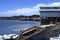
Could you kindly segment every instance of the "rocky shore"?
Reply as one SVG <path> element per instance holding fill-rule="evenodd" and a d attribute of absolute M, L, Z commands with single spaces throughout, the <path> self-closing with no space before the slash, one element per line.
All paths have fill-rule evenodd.
<path fill-rule="evenodd" d="M 42 37 L 43 35 L 46 35 L 46 37 L 45 38 L 49 38 L 50 39 L 52 37 L 53 38 L 53 37 L 56 37 L 59 36 L 60 33 L 60 23 L 55 23 L 55 24 L 42 25 L 38 27 L 38 26 L 35 26 L 36 27 L 28 28 L 28 29 L 26 29 L 26 32 L 24 31 L 21 34 L 22 34 L 22 36 L 19 36 L 17 40 L 19 39 L 20 40 L 19 38 L 22 37 L 21 39 L 26 38 L 24 40 L 30 40 L 32 36 L 32 39 L 37 40 L 37 39 L 34 39 L 34 37 L 38 37 L 41 36 Z M 37 34 L 35 34 L 37 32 L 37 29 L 38 31 L 41 31 L 42 30 L 42 34 L 41 34 L 41 32 L 38 33 Z M 41 39 L 41 38 L 38 38 L 38 39 Z M 36 28 L 35 30 L 34 28 Z M 39 28 L 40 30 L 38 30 Z M 33 32 L 32 34 L 31 32 Z M 41 29 L 41 28 L 43 28 Z M 27 34 L 26 33 L 27 32 Z M 44 34 L 44 33 L 46 33 Z M 33 29 L 33 30 L 32 30 Z M 25 33 L 25 34 L 24 34 Z M 31 33 L 31 34 L 30 33 Z M 26 34 L 26 35 L 25 34 Z M 38 35 L 39 34 L 39 35 Z M 24 36 L 23 35 L 24 35 Z M 36 35 L 37 35 L 37 36 Z M 41 35 L 42 35 L 42 36 Z M 47 36 L 48 35 L 48 36 Z M 27 37 L 27 38 L 26 37 Z M 44 38 L 44 37 L 43 38 Z"/>
<path fill-rule="evenodd" d="M 3 35 L 0 35 L 0 40 L 16 40 L 19 35 L 13 34 L 7 34 Z"/>
<path fill-rule="evenodd" d="M 41 25 L 40 27 L 44 29 L 47 34 L 48 32 L 50 37 L 55 37 L 59 36 L 60 32 L 60 21 L 59 23 L 46 25 Z M 0 35 L 0 40 L 17 40 L 18 37 L 19 39 L 19 35 L 13 34 L 7 34 L 9 35 L 6 34 L 4 35 Z M 28 31 L 27 28 L 26 30 Z M 35 27 L 34 26 L 34 28 L 35 28 Z M 29 29 L 29 28 L 28 27 L 28 29 Z M 28 35 L 28 34 L 27 33 L 27 35 Z"/>

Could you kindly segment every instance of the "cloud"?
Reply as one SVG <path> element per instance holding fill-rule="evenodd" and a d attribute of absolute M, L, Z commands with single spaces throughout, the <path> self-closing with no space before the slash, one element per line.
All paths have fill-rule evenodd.
<path fill-rule="evenodd" d="M 60 4 L 60 2 L 55 2 L 48 5 L 52 6 L 59 6 Z"/>
<path fill-rule="evenodd" d="M 39 10 L 35 7 L 31 7 L 33 8 L 24 8 L 13 10 L 9 10 L 4 12 L 0 12 L 1 14 L 1 15 L 5 16 L 9 16 L 20 15 L 27 15 L 38 14 L 37 10 L 38 11 Z"/>
<path fill-rule="evenodd" d="M 37 6 L 59 6 L 60 4 L 60 2 L 53 2 L 55 3 L 45 4 L 37 4 Z"/>
<path fill-rule="evenodd" d="M 31 15 L 36 14 L 40 14 L 39 11 L 39 6 L 37 5 L 35 6 L 34 6 L 31 8 L 24 8 L 13 10 L 9 10 L 4 12 L 0 12 L 2 14 L 0 16 L 11 16 L 22 15 Z"/>
<path fill-rule="evenodd" d="M 47 4 L 37 4 L 31 8 L 24 8 L 13 10 L 9 10 L 4 12 L 0 12 L 0 16 L 9 16 L 22 15 L 31 15 L 36 14 L 40 14 L 39 11 L 39 7 L 42 6 L 59 6 L 60 4 L 60 2 L 53 2 L 55 3 Z"/>

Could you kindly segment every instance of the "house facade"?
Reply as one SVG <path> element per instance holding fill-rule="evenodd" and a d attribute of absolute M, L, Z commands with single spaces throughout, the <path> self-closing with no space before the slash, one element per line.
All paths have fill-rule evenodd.
<path fill-rule="evenodd" d="M 40 9 L 40 14 L 41 20 L 41 24 L 48 24 L 52 22 L 60 22 L 60 6 L 41 6 Z"/>

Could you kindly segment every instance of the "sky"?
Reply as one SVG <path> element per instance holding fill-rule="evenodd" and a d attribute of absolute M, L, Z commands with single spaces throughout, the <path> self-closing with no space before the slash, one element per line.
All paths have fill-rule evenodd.
<path fill-rule="evenodd" d="M 54 5 L 56 6 L 57 4 L 59 7 L 60 3 L 60 0 L 0 0 L 0 17 L 10 16 L 14 16 L 25 15 L 30 16 L 28 15 L 40 14 L 39 11 L 39 7 L 45 5 L 51 5 L 49 6 Z"/>

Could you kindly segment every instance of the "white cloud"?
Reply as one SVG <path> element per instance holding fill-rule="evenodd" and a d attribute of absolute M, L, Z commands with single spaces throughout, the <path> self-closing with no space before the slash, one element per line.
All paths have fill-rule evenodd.
<path fill-rule="evenodd" d="M 44 6 L 60 6 L 60 2 L 53 2 L 55 3 L 45 4 L 37 4 L 37 7 Z"/>
<path fill-rule="evenodd" d="M 55 6 L 60 6 L 60 2 L 55 2 L 48 5 Z"/>
<path fill-rule="evenodd" d="M 3 16 L 8 16 L 11 15 L 9 16 L 20 15 L 28 15 L 37 14 L 38 12 L 37 13 L 38 9 L 33 7 L 34 8 L 25 8 L 13 10 L 9 10 L 5 12 L 0 12 Z"/>
<path fill-rule="evenodd" d="M 36 14 L 40 14 L 39 11 L 39 7 L 42 6 L 59 6 L 60 4 L 60 2 L 53 2 L 55 3 L 47 4 L 36 4 L 38 5 L 31 7 L 33 8 L 24 8 L 13 10 L 9 10 L 4 12 L 0 12 L 0 16 L 8 16 L 21 15 L 29 15 Z"/>

